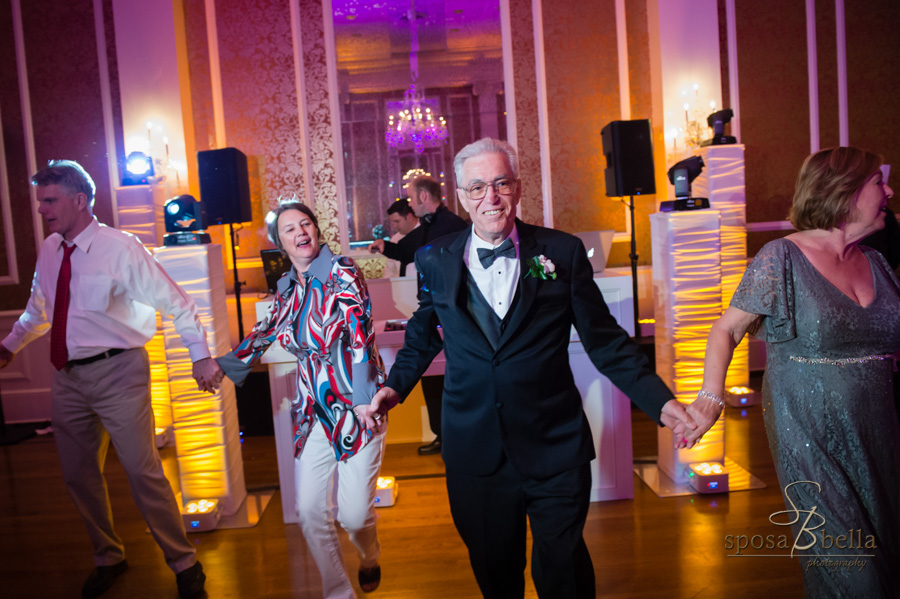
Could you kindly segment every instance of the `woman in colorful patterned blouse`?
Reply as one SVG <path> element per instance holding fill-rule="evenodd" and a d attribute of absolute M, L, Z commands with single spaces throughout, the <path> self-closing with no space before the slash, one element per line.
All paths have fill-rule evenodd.
<path fill-rule="evenodd" d="M 276 297 L 266 315 L 236 349 L 217 360 L 227 376 L 240 385 L 262 354 L 276 339 L 298 359 L 297 393 L 292 406 L 297 504 L 300 526 L 320 572 L 325 598 L 356 597 L 344 564 L 333 515 L 332 497 L 337 486 L 337 517 L 356 548 L 360 558 L 359 583 L 364 592 L 373 592 L 380 582 L 379 547 L 375 525 L 374 504 L 376 484 L 384 449 L 384 433 L 376 435 L 365 427 L 356 412 L 368 404 L 385 379 L 383 366 L 375 345 L 369 298 L 363 275 L 352 259 L 333 254 L 325 244 L 320 244 L 320 232 L 314 212 L 299 202 L 286 202 L 267 216 L 269 237 L 292 262 L 293 268 L 278 281 Z"/>

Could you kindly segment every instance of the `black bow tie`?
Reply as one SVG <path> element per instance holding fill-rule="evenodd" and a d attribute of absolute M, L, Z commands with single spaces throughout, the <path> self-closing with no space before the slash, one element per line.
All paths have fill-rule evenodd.
<path fill-rule="evenodd" d="M 477 252 L 479 260 L 485 269 L 489 268 L 498 257 L 503 257 L 515 259 L 516 255 L 515 247 L 511 239 L 507 238 L 501 245 L 493 249 L 477 248 Z"/>
<path fill-rule="evenodd" d="M 428 225 L 432 224 L 434 221 L 436 213 L 432 212 L 433 213 L 427 213 L 421 217 L 421 220 L 423 224 Z"/>

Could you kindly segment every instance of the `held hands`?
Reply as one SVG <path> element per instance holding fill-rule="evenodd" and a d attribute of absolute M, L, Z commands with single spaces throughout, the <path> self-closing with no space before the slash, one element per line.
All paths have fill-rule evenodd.
<path fill-rule="evenodd" d="M 371 404 L 355 406 L 354 411 L 360 421 L 366 428 L 371 430 L 377 434 L 383 432 L 387 419 L 387 412 L 400 402 L 400 396 L 394 389 L 385 386 L 374 395 Z"/>
<path fill-rule="evenodd" d="M 378 239 L 373 242 L 368 248 L 371 253 L 383 253 L 385 245 L 384 239 Z"/>
<path fill-rule="evenodd" d="M 214 393 L 220 386 L 220 384 L 224 377 L 224 371 L 222 371 L 217 362 L 212 358 L 206 358 L 194 362 L 192 366 L 192 371 L 193 377 L 197 383 L 199 390 Z"/>
<path fill-rule="evenodd" d="M 698 396 L 697 399 L 687 406 L 686 411 L 694 420 L 697 424 L 697 428 L 692 435 L 685 435 L 686 447 L 690 448 L 697 443 L 705 432 L 709 430 L 715 423 L 719 417 L 723 409 L 716 401 L 704 396 Z"/>
<path fill-rule="evenodd" d="M 674 433 L 674 448 L 677 449 L 692 447 L 695 442 L 705 433 L 708 428 L 701 429 L 689 413 L 677 400 L 672 399 L 665 404 L 660 415 L 660 421 Z"/>

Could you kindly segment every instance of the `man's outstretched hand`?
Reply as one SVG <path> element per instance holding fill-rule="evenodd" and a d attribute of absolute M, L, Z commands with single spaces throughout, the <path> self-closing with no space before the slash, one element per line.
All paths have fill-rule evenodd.
<path fill-rule="evenodd" d="M 381 433 L 386 422 L 388 411 L 398 404 L 401 398 L 395 390 L 386 386 L 380 389 L 373 397 L 372 402 L 368 405 L 359 405 L 353 409 L 366 428 L 376 433 Z"/>

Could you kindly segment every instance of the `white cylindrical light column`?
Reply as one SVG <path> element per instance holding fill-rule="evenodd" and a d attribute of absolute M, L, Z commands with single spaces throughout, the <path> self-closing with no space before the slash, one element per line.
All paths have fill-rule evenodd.
<path fill-rule="evenodd" d="M 215 394 L 199 391 L 192 375 L 192 363 L 170 319 L 165 319 L 164 329 L 177 458 L 184 504 L 201 499 L 218 499 L 222 515 L 231 515 L 240 507 L 246 497 L 234 385 L 226 378 Z M 215 244 L 156 248 L 155 255 L 166 271 L 198 305 L 201 321 L 206 331 L 211 352 L 215 356 L 226 354 L 230 349 L 221 245 Z"/>
<path fill-rule="evenodd" d="M 656 362 L 657 373 L 683 404 L 694 401 L 702 383 L 703 365 L 707 339 L 712 324 L 721 314 L 721 275 L 720 212 L 714 209 L 650 214 L 653 269 L 653 284 Z M 720 419 L 692 450 L 673 450 L 673 435 L 667 427 L 658 430 L 658 468 L 677 483 L 685 483 L 689 480 L 685 468 L 689 463 L 704 461 L 724 461 L 724 417 Z"/>

